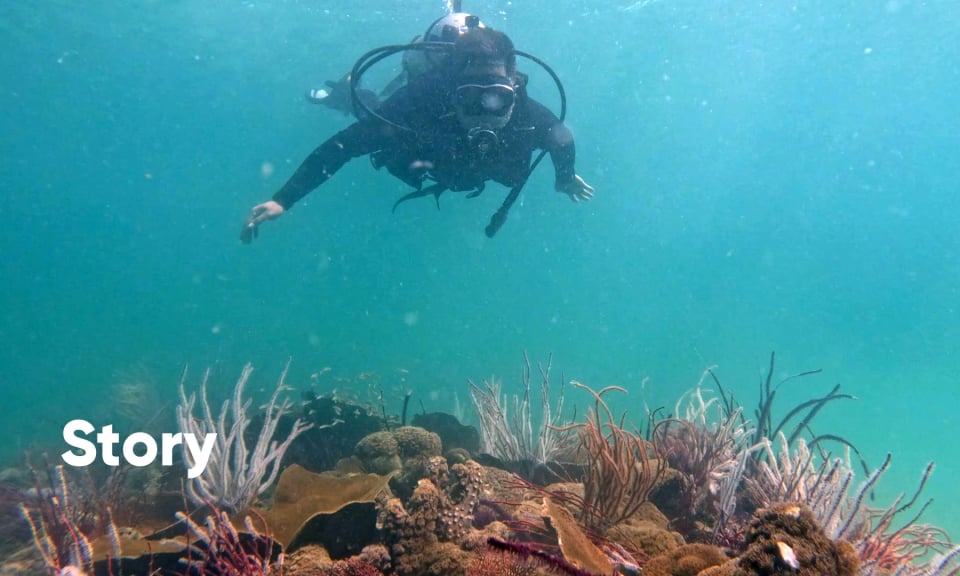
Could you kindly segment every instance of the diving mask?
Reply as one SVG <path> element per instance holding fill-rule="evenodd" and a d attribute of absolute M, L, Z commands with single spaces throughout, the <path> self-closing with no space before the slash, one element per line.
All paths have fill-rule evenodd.
<path fill-rule="evenodd" d="M 508 122 L 516 100 L 516 93 L 513 84 L 509 78 L 500 76 L 472 78 L 456 87 L 455 95 L 455 103 L 459 117 L 464 124 L 471 125 L 481 125 L 492 128 L 501 128 Z"/>

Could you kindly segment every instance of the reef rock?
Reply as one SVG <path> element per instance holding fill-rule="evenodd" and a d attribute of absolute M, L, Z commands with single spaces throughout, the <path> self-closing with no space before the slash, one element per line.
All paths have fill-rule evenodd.
<path fill-rule="evenodd" d="M 721 566 L 704 571 L 699 576 L 750 576 L 754 575 L 843 576 L 856 576 L 859 568 L 859 560 L 853 547 L 846 541 L 831 541 L 819 526 L 809 509 L 802 505 L 793 503 L 784 503 L 758 510 L 750 526 L 747 538 L 748 547 L 740 557 Z"/>
<path fill-rule="evenodd" d="M 721 549 L 715 546 L 699 543 L 681 545 L 674 549 L 651 558 L 643 568 L 643 576 L 696 576 L 709 568 L 724 564 L 728 559 Z"/>

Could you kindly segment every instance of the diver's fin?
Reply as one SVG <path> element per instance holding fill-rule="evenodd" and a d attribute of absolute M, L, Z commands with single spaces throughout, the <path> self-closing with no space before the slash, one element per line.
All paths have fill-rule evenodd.
<path fill-rule="evenodd" d="M 484 191 L 485 187 L 485 183 L 480 183 L 475 190 L 471 191 L 472 192 L 467 193 L 466 198 L 471 199 L 476 197 L 480 195 Z"/>
<path fill-rule="evenodd" d="M 437 183 L 425 188 L 415 190 L 403 196 L 397 200 L 393 206 L 392 211 L 395 213 L 396 208 L 403 202 L 416 198 L 432 195 L 435 197 L 437 207 L 439 210 L 439 197 L 447 188 L 442 184 Z"/>

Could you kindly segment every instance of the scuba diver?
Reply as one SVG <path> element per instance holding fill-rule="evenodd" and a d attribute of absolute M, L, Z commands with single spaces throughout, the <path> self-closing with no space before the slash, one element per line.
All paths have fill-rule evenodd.
<path fill-rule="evenodd" d="M 376 48 L 360 58 L 349 75 L 337 83 L 327 83 L 331 91 L 313 91 L 307 96 L 342 112 L 348 101 L 357 120 L 316 148 L 271 199 L 253 207 L 241 230 L 241 241 L 249 244 L 257 235 L 260 224 L 278 217 L 328 179 L 350 159 L 369 154 L 375 168 L 386 170 L 415 189 L 394 203 L 394 211 L 404 200 L 433 195 L 439 207 L 439 196 L 446 191 L 466 191 L 468 198 L 480 195 L 489 179 L 512 188 L 484 232 L 492 238 L 506 220 L 507 214 L 532 172 L 548 152 L 555 168 L 555 188 L 576 202 L 592 199 L 594 189 L 574 172 L 575 148 L 572 134 L 562 121 L 565 114 L 565 96 L 557 75 L 540 59 L 516 50 L 507 35 L 482 25 L 477 17 L 456 11 L 432 24 L 424 35 L 409 44 Z M 516 70 L 518 54 L 542 66 L 554 80 L 561 95 L 560 117 L 526 94 L 526 76 Z M 404 71 L 379 94 L 360 89 L 359 82 L 369 67 L 397 52 L 404 55 Z"/>

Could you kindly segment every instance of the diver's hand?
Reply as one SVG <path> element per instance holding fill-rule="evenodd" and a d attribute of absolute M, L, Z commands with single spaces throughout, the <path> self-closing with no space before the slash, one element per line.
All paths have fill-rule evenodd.
<path fill-rule="evenodd" d="M 344 114 L 350 114 L 353 110 L 350 85 L 350 75 L 348 74 L 338 81 L 325 81 L 326 88 L 312 89 L 305 93 L 306 99 L 311 103 L 323 105 L 329 108 L 339 111 Z"/>
<path fill-rule="evenodd" d="M 588 184 L 578 175 L 575 175 L 570 181 L 563 185 L 557 187 L 557 191 L 567 194 L 573 202 L 588 201 L 593 197 L 594 188 Z"/>
<path fill-rule="evenodd" d="M 241 241 L 246 244 L 250 243 L 258 235 L 258 226 L 265 221 L 275 219 L 283 214 L 285 208 L 275 201 L 271 200 L 253 207 L 243 226 L 240 237 Z"/>

